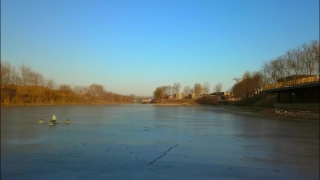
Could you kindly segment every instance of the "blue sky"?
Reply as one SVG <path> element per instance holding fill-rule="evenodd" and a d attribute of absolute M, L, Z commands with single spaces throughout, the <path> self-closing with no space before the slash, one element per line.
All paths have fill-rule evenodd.
<path fill-rule="evenodd" d="M 104 85 L 107 90 L 123 94 L 151 95 L 157 86 L 166 85 L 171 85 L 175 82 L 180 82 L 182 87 L 199 83 L 209 82 L 211 90 L 220 81 L 223 85 L 223 90 L 230 88 L 234 83 L 233 78 L 241 76 L 246 70 L 255 71 L 260 69 L 263 62 L 277 57 L 284 54 L 288 50 L 293 49 L 312 40 L 319 40 L 319 0 L 174 0 L 160 0 L 156 1 L 142 0 L 1 0 L 1 60 L 9 62 L 17 68 L 24 63 L 31 66 L 33 70 L 42 73 L 45 77 L 54 79 L 58 84 L 63 83 L 73 85 L 88 85 L 95 83 Z"/>

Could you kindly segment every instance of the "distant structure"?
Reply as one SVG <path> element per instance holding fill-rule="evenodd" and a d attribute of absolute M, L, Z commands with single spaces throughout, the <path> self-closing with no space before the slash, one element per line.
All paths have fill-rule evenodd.
<path fill-rule="evenodd" d="M 235 99 L 232 92 L 217 92 L 209 94 L 209 98 L 210 97 L 218 101 L 234 101 Z"/>
<path fill-rule="evenodd" d="M 275 94 L 277 98 L 275 104 L 274 102 L 274 107 L 277 108 L 295 109 L 304 110 L 312 110 L 319 111 L 319 93 L 320 89 L 319 76 L 315 75 L 295 75 L 293 76 L 289 76 L 277 79 L 277 83 L 264 85 L 261 87 L 262 93 Z"/>
<path fill-rule="evenodd" d="M 141 103 L 150 103 L 152 99 L 143 99 L 142 98 Z"/>

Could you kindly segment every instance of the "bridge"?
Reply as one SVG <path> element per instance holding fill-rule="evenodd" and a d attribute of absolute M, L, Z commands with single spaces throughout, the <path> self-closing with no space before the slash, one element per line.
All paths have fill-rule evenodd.
<path fill-rule="evenodd" d="M 281 82 L 265 85 L 261 87 L 263 93 L 277 93 L 277 102 L 273 104 L 275 108 L 297 109 L 304 110 L 312 110 L 319 111 L 319 93 L 320 89 L 319 76 L 311 76 L 307 77 L 295 79 L 292 79 L 285 81 L 285 79 Z"/>

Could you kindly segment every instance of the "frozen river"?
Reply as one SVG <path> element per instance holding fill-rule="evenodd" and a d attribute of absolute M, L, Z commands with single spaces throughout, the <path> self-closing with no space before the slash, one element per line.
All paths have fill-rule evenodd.
<path fill-rule="evenodd" d="M 181 179 L 250 179 L 254 180 L 285 179 L 319 179 L 319 123 L 314 123 L 293 121 L 276 118 L 271 118 L 251 113 L 241 113 L 217 107 L 194 107 L 139 105 L 81 105 L 77 106 L 38 106 L 16 107 L 1 107 L 1 179 L 34 179 L 69 179 Z M 52 115 L 56 113 L 58 125 L 51 126 L 47 124 Z M 71 119 L 71 124 L 64 124 L 65 119 Z M 41 118 L 45 120 L 45 124 L 37 123 Z"/>

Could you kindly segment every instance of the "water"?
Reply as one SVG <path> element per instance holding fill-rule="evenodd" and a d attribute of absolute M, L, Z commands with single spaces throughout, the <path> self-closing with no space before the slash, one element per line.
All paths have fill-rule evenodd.
<path fill-rule="evenodd" d="M 142 105 L 81 105 L 77 106 L 39 106 L 17 107 L 1 107 L 1 179 L 112 179 L 259 179 L 319 179 L 319 124 L 265 117 L 257 114 L 249 113 L 239 113 L 217 107 L 189 107 Z M 47 125 L 52 115 L 56 113 L 58 125 L 52 126 Z M 71 119 L 71 124 L 64 124 L 65 119 Z M 37 123 L 41 118 L 45 119 L 45 124 Z"/>

